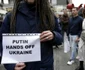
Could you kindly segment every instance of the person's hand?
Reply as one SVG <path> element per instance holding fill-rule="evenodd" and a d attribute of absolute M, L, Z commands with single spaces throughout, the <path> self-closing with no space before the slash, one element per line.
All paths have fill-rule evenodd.
<path fill-rule="evenodd" d="M 16 65 L 14 70 L 21 70 L 25 68 L 26 67 L 25 63 L 20 63 L 16 64 Z"/>
<path fill-rule="evenodd" d="M 79 42 L 79 38 L 78 37 L 75 41 L 75 42 Z"/>
<path fill-rule="evenodd" d="M 53 33 L 49 30 L 47 31 L 43 31 L 40 36 L 40 41 L 43 42 L 48 41 L 53 39 L 54 37 Z"/>

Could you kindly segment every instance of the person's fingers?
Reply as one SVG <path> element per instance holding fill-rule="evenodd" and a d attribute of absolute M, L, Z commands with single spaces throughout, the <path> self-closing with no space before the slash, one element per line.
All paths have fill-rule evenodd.
<path fill-rule="evenodd" d="M 15 70 L 21 70 L 25 68 L 25 66 L 21 66 L 23 67 L 15 67 Z"/>
<path fill-rule="evenodd" d="M 45 31 L 41 33 L 40 37 L 42 38 L 49 35 L 54 34 L 50 31 Z"/>
<path fill-rule="evenodd" d="M 39 41 L 43 42 L 48 41 L 47 38 L 44 38 Z"/>
<path fill-rule="evenodd" d="M 15 65 L 17 66 L 25 66 L 25 63 L 19 63 L 17 64 Z"/>
<path fill-rule="evenodd" d="M 15 70 L 22 70 L 24 68 L 22 67 L 15 67 Z"/>
<path fill-rule="evenodd" d="M 41 42 L 44 41 L 52 40 L 54 36 L 52 32 L 50 31 L 45 31 L 41 34 L 40 38 Z"/>
<path fill-rule="evenodd" d="M 21 69 L 25 68 L 26 65 L 23 63 L 18 63 L 17 65 L 16 63 L 15 70 L 23 70 Z"/>
<path fill-rule="evenodd" d="M 45 31 L 44 31 L 40 34 L 45 34 L 49 32 L 49 30 Z"/>
<path fill-rule="evenodd" d="M 42 39 L 47 37 L 52 34 L 50 33 L 50 31 L 49 33 L 43 34 L 41 34 L 40 39 Z"/>
<path fill-rule="evenodd" d="M 41 33 L 40 38 L 41 42 L 44 41 L 52 40 L 54 36 L 52 32 L 48 30 L 49 31 L 45 31 Z"/>
<path fill-rule="evenodd" d="M 52 34 L 48 36 L 48 40 L 52 40 L 53 39 L 53 35 Z"/>
<path fill-rule="evenodd" d="M 44 42 L 49 40 L 52 40 L 53 39 L 53 35 L 51 34 L 48 35 L 48 36 L 41 39 L 40 38 L 41 42 Z"/>

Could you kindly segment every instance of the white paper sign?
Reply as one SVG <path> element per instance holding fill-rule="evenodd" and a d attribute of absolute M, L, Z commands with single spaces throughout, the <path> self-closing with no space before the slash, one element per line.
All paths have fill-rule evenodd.
<path fill-rule="evenodd" d="M 28 62 L 41 61 L 41 57 L 40 42 L 40 34 L 3 34 L 3 52 L 2 59 L 1 63 L 4 64 L 16 63 L 23 62 Z"/>

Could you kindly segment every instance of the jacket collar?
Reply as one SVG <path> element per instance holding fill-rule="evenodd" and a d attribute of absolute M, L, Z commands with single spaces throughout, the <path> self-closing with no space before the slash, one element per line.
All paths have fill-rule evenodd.
<path fill-rule="evenodd" d="M 32 16 L 34 13 L 35 15 L 36 10 L 35 5 L 29 5 L 25 2 L 23 2 L 25 1 L 21 2 L 18 8 L 18 11 L 26 15 L 29 15 L 31 11 Z"/>

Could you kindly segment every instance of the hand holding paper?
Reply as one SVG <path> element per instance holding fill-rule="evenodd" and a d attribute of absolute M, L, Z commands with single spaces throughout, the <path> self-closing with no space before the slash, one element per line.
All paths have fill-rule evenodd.
<path fill-rule="evenodd" d="M 47 31 L 43 31 L 40 36 L 41 43 L 42 42 L 48 41 L 53 39 L 54 37 L 53 33 L 49 30 Z"/>
<path fill-rule="evenodd" d="M 26 67 L 25 63 L 18 63 L 17 65 L 16 63 L 15 70 L 21 70 L 25 68 Z"/>

